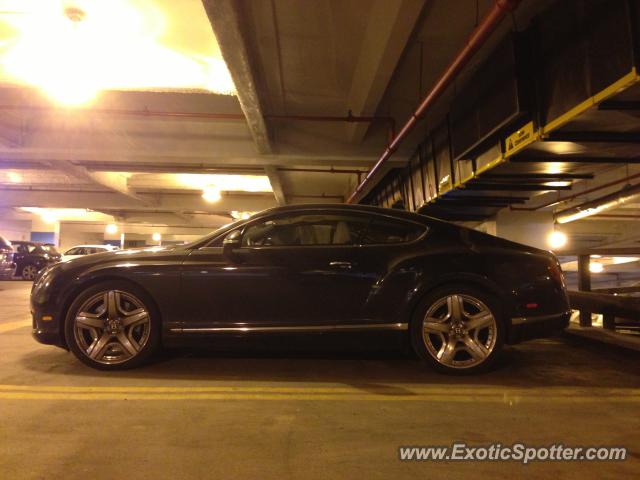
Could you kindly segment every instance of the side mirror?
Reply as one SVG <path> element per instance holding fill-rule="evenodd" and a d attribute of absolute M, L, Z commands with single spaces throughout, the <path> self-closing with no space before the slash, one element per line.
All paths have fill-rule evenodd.
<path fill-rule="evenodd" d="M 241 247 L 241 234 L 240 230 L 234 230 L 228 234 L 223 240 L 223 254 L 226 259 L 235 263 L 238 259 L 237 255 L 234 252 L 234 250 Z"/>

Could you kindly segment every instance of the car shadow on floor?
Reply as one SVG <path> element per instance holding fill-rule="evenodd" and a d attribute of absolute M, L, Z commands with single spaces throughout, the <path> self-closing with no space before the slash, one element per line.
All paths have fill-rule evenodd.
<path fill-rule="evenodd" d="M 471 376 L 452 376 L 439 374 L 416 359 L 409 349 L 397 344 L 380 345 L 358 342 L 354 344 L 305 338 L 262 339 L 256 342 L 234 341 L 218 344 L 215 348 L 181 349 L 165 350 L 150 364 L 137 369 L 112 372 L 99 372 L 83 365 L 71 353 L 55 348 L 40 349 L 20 358 L 23 365 L 32 373 L 97 381 L 108 379 L 141 379 L 147 384 L 157 380 L 188 380 L 192 382 L 271 382 L 338 383 L 377 393 L 403 393 L 403 388 L 398 384 L 411 384 L 526 387 L 640 388 L 640 352 L 624 351 L 608 346 L 564 335 L 555 338 L 533 341 L 506 348 L 492 369 L 488 372 Z"/>

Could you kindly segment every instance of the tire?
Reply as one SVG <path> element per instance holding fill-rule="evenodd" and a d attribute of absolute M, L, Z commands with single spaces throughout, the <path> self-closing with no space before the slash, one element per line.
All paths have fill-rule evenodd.
<path fill-rule="evenodd" d="M 159 347 L 161 326 L 159 313 L 152 299 L 148 294 L 134 284 L 124 281 L 108 281 L 88 287 L 78 295 L 69 308 L 65 321 L 65 333 L 68 346 L 74 355 L 85 364 L 96 369 L 105 370 L 121 370 L 141 366 L 150 360 Z"/>
<path fill-rule="evenodd" d="M 28 264 L 23 266 L 20 273 L 23 280 L 28 281 L 33 281 L 39 270 L 38 269 L 35 265 L 32 264 Z"/>
<path fill-rule="evenodd" d="M 438 371 L 446 374 L 461 375 L 472 374 L 487 370 L 493 363 L 503 347 L 506 333 L 503 316 L 501 312 L 500 303 L 494 296 L 478 288 L 460 284 L 443 287 L 429 293 L 420 303 L 413 316 L 410 327 L 410 333 L 412 346 L 419 357 Z"/>

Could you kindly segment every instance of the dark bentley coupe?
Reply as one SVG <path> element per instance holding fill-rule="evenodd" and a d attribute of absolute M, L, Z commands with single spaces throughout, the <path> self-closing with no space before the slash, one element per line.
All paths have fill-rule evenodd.
<path fill-rule="evenodd" d="M 213 342 L 225 335 L 387 331 L 406 336 L 418 356 L 441 371 L 468 374 L 488 367 L 504 345 L 547 334 L 568 324 L 569 308 L 560 265 L 552 254 L 418 214 L 364 206 L 336 205 L 303 205 L 271 209 L 222 228 L 193 243 L 175 247 L 117 251 L 92 255 L 53 265 L 39 274 L 32 289 L 33 334 L 38 341 L 70 349 L 82 362 L 99 369 L 119 369 L 141 365 L 162 345 L 169 346 L 197 340 Z"/>

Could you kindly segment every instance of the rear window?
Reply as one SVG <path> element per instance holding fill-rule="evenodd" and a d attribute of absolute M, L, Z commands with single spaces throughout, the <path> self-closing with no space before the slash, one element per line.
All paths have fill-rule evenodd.
<path fill-rule="evenodd" d="M 386 244 L 403 243 L 410 242 L 419 238 L 426 231 L 426 226 L 413 223 L 384 218 L 375 218 L 370 224 L 366 231 L 366 233 L 360 242 L 364 245 Z"/>

